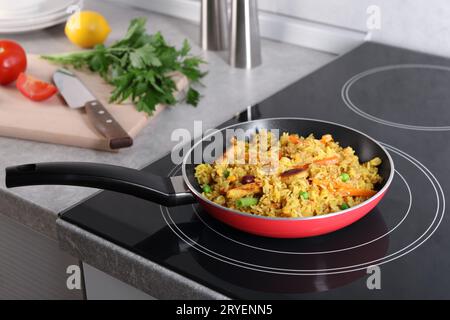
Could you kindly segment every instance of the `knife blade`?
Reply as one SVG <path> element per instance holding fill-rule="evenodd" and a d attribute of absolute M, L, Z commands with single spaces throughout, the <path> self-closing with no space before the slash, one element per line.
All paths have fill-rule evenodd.
<path fill-rule="evenodd" d="M 89 119 L 98 132 L 108 139 L 108 143 L 111 149 L 116 149 L 128 147 L 133 144 L 133 140 L 93 94 L 89 90 L 79 78 L 75 74 L 68 70 L 64 69 L 59 69 L 53 73 L 53 81 L 67 104 L 71 108 L 84 108 Z"/>

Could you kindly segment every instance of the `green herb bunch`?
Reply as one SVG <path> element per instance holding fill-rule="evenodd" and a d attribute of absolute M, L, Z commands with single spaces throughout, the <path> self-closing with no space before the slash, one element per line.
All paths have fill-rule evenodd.
<path fill-rule="evenodd" d="M 44 55 L 43 58 L 58 64 L 69 65 L 78 68 L 88 67 L 91 71 L 96 72 L 106 81 L 115 87 L 110 96 L 110 102 L 122 102 L 130 98 L 139 111 L 143 111 L 151 115 L 157 104 L 174 105 L 177 101 L 173 94 L 176 89 L 175 84 L 170 75 L 177 71 L 185 75 L 189 81 L 189 87 L 185 98 L 187 103 L 196 106 L 199 100 L 200 94 L 191 86 L 197 83 L 206 73 L 201 71 L 199 67 L 204 61 L 199 57 L 189 55 L 190 47 L 188 41 L 184 40 L 181 50 L 167 44 L 160 32 L 149 34 L 145 30 L 146 18 L 136 18 L 131 21 L 126 34 L 124 38 L 107 47 L 103 45 L 97 45 L 93 49 L 79 52 L 54 55 Z"/>

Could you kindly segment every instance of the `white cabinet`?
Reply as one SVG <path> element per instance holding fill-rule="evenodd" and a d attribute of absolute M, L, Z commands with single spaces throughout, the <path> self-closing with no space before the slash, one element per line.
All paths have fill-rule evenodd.
<path fill-rule="evenodd" d="M 7 299 L 84 299 L 83 290 L 69 290 L 66 285 L 67 277 L 69 276 L 66 272 L 68 266 L 74 265 L 78 265 L 78 260 L 61 251 L 56 241 L 48 238 L 0 214 L 0 300 Z"/>
<path fill-rule="evenodd" d="M 154 298 L 147 294 L 103 272 L 83 262 L 83 270 L 86 289 L 86 296 L 88 300 L 153 300 Z"/>

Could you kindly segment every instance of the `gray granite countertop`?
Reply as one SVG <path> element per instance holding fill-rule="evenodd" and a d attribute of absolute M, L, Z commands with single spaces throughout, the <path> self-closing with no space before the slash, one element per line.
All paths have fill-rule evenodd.
<path fill-rule="evenodd" d="M 113 30 L 107 42 L 112 42 L 122 36 L 131 18 L 142 16 L 148 16 L 148 28 L 150 32 L 161 30 L 170 43 L 180 44 L 184 38 L 188 38 L 192 45 L 194 54 L 200 54 L 208 63 L 207 68 L 209 72 L 203 81 L 205 87 L 201 88 L 202 100 L 197 108 L 182 104 L 175 107 L 167 108 L 154 119 L 149 124 L 138 136 L 133 147 L 115 154 L 111 153 L 0 137 L 0 212 L 52 238 L 57 238 L 56 222 L 58 213 L 72 206 L 93 194 L 97 190 L 85 188 L 52 186 L 41 186 L 12 189 L 6 189 L 4 183 L 4 170 L 7 166 L 25 163 L 48 161 L 89 161 L 115 164 L 135 168 L 141 168 L 166 154 L 177 143 L 170 140 L 171 133 L 174 129 L 184 128 L 193 133 L 193 120 L 203 120 L 203 129 L 215 127 L 246 107 L 264 99 L 333 59 L 333 55 L 278 42 L 262 40 L 263 65 L 253 70 L 232 69 L 228 66 L 225 53 L 202 52 L 198 46 L 198 26 L 188 22 L 108 2 L 92 1 L 86 2 L 86 7 L 101 12 L 111 24 Z M 7 36 L 20 42 L 29 53 L 47 53 L 79 50 L 64 37 L 63 24 L 46 30 L 11 36 Z M 79 249 L 78 254 L 85 251 Z M 65 235 L 62 239 L 68 240 Z"/>

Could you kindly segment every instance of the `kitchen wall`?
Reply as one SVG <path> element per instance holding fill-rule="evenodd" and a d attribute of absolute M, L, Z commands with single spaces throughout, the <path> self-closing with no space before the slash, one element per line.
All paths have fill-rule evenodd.
<path fill-rule="evenodd" d="M 346 51 L 366 38 L 385 43 L 446 56 L 450 56 L 450 1 L 446 0 L 306 0 L 259 0 L 261 32 L 264 37 L 292 43 L 330 52 L 339 53 Z M 199 0 L 113 0 L 194 21 L 198 23 L 199 19 Z M 380 29 L 373 29 L 368 37 L 367 20 L 373 21 L 374 15 L 374 5 L 380 9 Z"/>
<path fill-rule="evenodd" d="M 278 13 L 342 27 L 367 32 L 367 21 L 370 15 L 366 10 L 375 4 L 380 10 L 381 29 L 373 31 L 373 40 L 390 44 L 422 51 L 426 51 L 442 55 L 450 56 L 450 1 L 446 0 L 343 0 L 337 1 L 329 0 L 259 0 L 260 8 Z"/>

